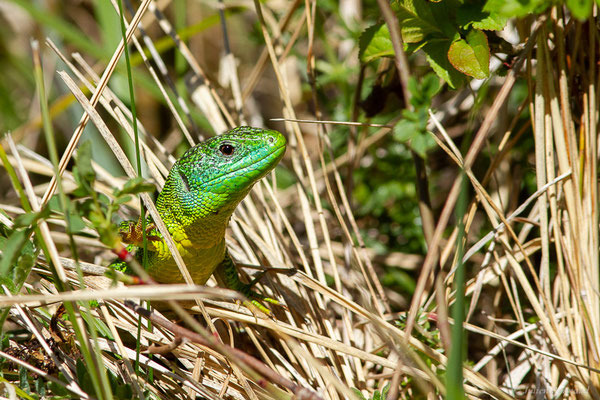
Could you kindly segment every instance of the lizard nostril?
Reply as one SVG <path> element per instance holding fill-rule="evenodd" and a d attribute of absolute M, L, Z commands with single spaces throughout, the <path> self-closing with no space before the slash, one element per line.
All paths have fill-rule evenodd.
<path fill-rule="evenodd" d="M 268 142 L 271 144 L 273 144 L 275 140 L 275 138 L 271 136 L 269 137 L 268 138 Z"/>

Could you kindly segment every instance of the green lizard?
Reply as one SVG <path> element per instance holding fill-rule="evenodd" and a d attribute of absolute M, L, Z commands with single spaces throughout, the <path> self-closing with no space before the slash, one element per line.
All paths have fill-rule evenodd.
<path fill-rule="evenodd" d="M 204 284 L 214 272 L 219 283 L 243 294 L 262 310 L 269 311 L 256 300 L 276 302 L 251 291 L 251 285 L 244 284 L 240 281 L 234 264 L 227 250 L 225 242 L 225 232 L 232 214 L 238 204 L 248 193 L 254 184 L 275 167 L 282 157 L 286 148 L 286 141 L 283 135 L 277 131 L 246 127 L 238 127 L 219 136 L 214 137 L 189 149 L 173 166 L 163 188 L 156 201 L 156 207 L 171 235 L 195 283 Z M 146 229 L 148 252 L 146 270 L 152 278 L 161 283 L 183 283 L 183 278 L 162 236 L 149 218 Z M 126 221 L 120 224 L 120 233 L 124 242 L 129 244 L 128 250 L 136 250 L 136 257 L 141 263 L 143 238 L 141 221 Z M 128 270 L 123 261 L 117 261 L 110 265 L 117 269 Z"/>

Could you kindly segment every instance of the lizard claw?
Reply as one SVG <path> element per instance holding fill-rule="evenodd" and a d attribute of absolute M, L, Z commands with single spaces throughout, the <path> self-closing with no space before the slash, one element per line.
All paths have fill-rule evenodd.
<path fill-rule="evenodd" d="M 263 301 L 264 302 L 280 306 L 287 310 L 289 309 L 285 304 L 275 299 L 262 295 L 251 290 L 251 288 L 254 284 L 255 280 L 249 284 L 245 284 L 241 289 L 240 292 L 250 300 L 243 303 L 247 305 L 246 303 L 250 303 L 264 313 L 270 316 L 272 315 L 270 310 L 263 305 Z"/>

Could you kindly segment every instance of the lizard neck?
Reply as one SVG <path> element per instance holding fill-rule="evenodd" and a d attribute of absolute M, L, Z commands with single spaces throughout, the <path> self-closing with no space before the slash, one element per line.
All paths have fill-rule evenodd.
<path fill-rule="evenodd" d="M 214 247 L 224 241 L 225 234 L 230 218 L 231 214 L 226 216 L 216 215 L 211 215 L 200 218 L 189 224 L 180 226 L 184 229 L 187 237 L 191 241 L 190 245 L 196 248 L 200 248 L 204 249 Z"/>
<path fill-rule="evenodd" d="M 185 247 L 193 247 L 199 249 L 208 249 L 218 245 L 224 240 L 225 234 L 229 221 L 237 203 L 233 204 L 229 207 L 222 208 L 218 210 L 214 210 L 210 208 L 211 201 L 211 197 L 200 196 L 194 206 L 190 208 L 185 206 L 178 202 L 169 201 L 169 199 L 160 196 L 157 200 L 157 208 L 172 236 L 175 242 Z"/>

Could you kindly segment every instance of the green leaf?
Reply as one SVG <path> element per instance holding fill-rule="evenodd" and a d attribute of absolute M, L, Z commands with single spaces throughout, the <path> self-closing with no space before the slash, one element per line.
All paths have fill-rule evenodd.
<path fill-rule="evenodd" d="M 361 391 L 356 388 L 351 388 L 351 389 L 354 393 L 355 394 L 357 399 L 362 400 L 367 400 L 361 392 Z"/>
<path fill-rule="evenodd" d="M 508 18 L 496 12 L 484 11 L 482 2 L 477 1 L 473 3 L 465 3 L 457 10 L 456 21 L 462 29 L 468 29 L 472 26 L 474 28 L 484 30 L 502 30 L 506 24 Z"/>
<path fill-rule="evenodd" d="M 503 29 L 506 25 L 508 18 L 499 14 L 494 13 L 483 19 L 479 21 L 473 21 L 473 27 L 477 29 L 486 30 L 492 30 L 499 31 Z"/>
<path fill-rule="evenodd" d="M 101 336 L 106 338 L 110 340 L 114 339 L 110 330 L 106 324 L 100 319 L 92 316 L 90 318 L 87 313 L 82 313 L 81 315 L 88 325 L 93 325 L 98 331 Z M 94 300 L 93 302 L 81 302 L 80 306 L 81 305 L 85 307 L 98 307 L 98 302 Z"/>
<path fill-rule="evenodd" d="M 376 24 L 366 29 L 361 35 L 359 39 L 359 58 L 363 63 L 367 63 L 382 57 L 389 56 L 393 56 L 394 52 L 388 29 L 385 24 Z"/>
<path fill-rule="evenodd" d="M 12 267 L 19 256 L 20 252 L 24 245 L 28 234 L 28 230 L 14 230 L 8 238 L 3 249 L 0 261 L 0 276 L 8 276 L 12 269 Z"/>
<path fill-rule="evenodd" d="M 19 383 L 20 388 L 26 392 L 27 394 L 31 394 L 31 388 L 29 383 L 28 374 L 28 370 L 22 366 L 19 366 L 19 377 L 20 385 Z"/>
<path fill-rule="evenodd" d="M 79 384 L 82 390 L 88 393 L 94 393 L 95 389 L 91 378 L 89 368 L 80 360 L 76 360 L 76 371 Z"/>
<path fill-rule="evenodd" d="M 31 241 L 25 242 L 25 244 L 17 261 L 12 278 L 12 281 L 17 291 L 20 290 L 23 284 L 29 275 L 36 261 L 36 255 L 34 251 L 34 247 Z"/>
<path fill-rule="evenodd" d="M 38 377 L 35 381 L 35 390 L 36 394 L 40 396 L 40 398 L 46 398 L 46 384 L 45 380 L 41 377 Z"/>
<path fill-rule="evenodd" d="M 7 239 L 2 238 L 1 243 L 3 251 L 0 257 L 0 275 L 2 278 L 1 282 L 7 285 L 13 294 L 18 292 L 35 264 L 36 255 L 33 243 L 26 239 L 33 229 L 19 229 L 12 232 Z"/>
<path fill-rule="evenodd" d="M 122 382 L 122 380 L 111 373 L 108 374 L 108 375 L 112 392 L 113 392 L 114 398 L 118 400 L 125 399 L 133 399 L 133 393 L 131 385 Z"/>
<path fill-rule="evenodd" d="M 74 189 L 70 194 L 75 198 L 84 198 L 90 196 L 91 188 L 89 185 L 84 183 L 85 184 L 81 184 Z M 75 166 L 73 169 L 74 174 L 78 173 L 77 172 L 77 168 Z"/>
<path fill-rule="evenodd" d="M 63 212 L 62 207 L 60 203 L 60 199 L 58 194 L 54 194 L 50 199 L 47 204 L 47 206 L 51 212 L 57 213 L 58 214 Z"/>
<path fill-rule="evenodd" d="M 98 193 L 97 200 L 100 204 L 100 205 L 104 207 L 108 207 L 111 203 L 111 199 L 109 197 L 102 193 Z M 154 186 L 152 186 L 152 190 L 154 190 Z"/>
<path fill-rule="evenodd" d="M 449 40 L 437 40 L 427 43 L 423 48 L 423 50 L 426 54 L 428 62 L 436 74 L 447 82 L 450 87 L 454 89 L 465 83 L 465 76 L 456 70 L 449 61 L 447 56 L 451 43 Z"/>
<path fill-rule="evenodd" d="M 415 122 L 407 120 L 408 119 L 403 119 L 396 124 L 394 128 L 394 139 L 401 142 L 407 142 L 418 132 L 418 128 Z"/>
<path fill-rule="evenodd" d="M 427 107 L 423 106 L 414 111 L 403 110 L 402 114 L 404 118 L 395 125 L 393 132 L 394 139 L 398 141 L 406 144 L 414 151 L 423 157 L 425 157 L 427 151 L 435 146 L 435 142 L 431 136 L 426 130 L 427 118 Z"/>
<path fill-rule="evenodd" d="M 436 144 L 434 140 L 429 133 L 420 133 L 412 138 L 410 142 L 410 148 L 425 159 L 427 151 L 433 148 Z"/>
<path fill-rule="evenodd" d="M 77 210 L 83 215 L 86 216 L 96 208 L 96 205 L 93 199 L 89 198 L 86 199 L 76 203 Z"/>
<path fill-rule="evenodd" d="M 96 179 L 96 175 L 91 163 L 92 158 L 91 141 L 86 141 L 81 143 L 76 154 L 75 159 L 76 164 L 77 168 L 76 173 L 76 177 L 79 178 L 79 182 L 82 183 L 84 182 L 91 183 Z"/>
<path fill-rule="evenodd" d="M 522 17 L 528 14 L 538 13 L 542 12 L 552 5 L 552 2 L 544 0 L 488 0 L 483 9 L 485 11 L 492 13 L 496 13 L 505 17 L 511 18 L 516 17 Z"/>
<path fill-rule="evenodd" d="M 421 86 L 421 92 L 424 97 L 430 100 L 438 93 L 441 88 L 440 82 L 438 77 L 431 73 L 429 73 L 422 79 Z"/>
<path fill-rule="evenodd" d="M 115 198 L 114 204 L 117 206 L 124 204 L 128 202 L 132 199 L 132 197 L 128 195 L 123 195 L 125 196 L 119 197 L 116 200 Z"/>
<path fill-rule="evenodd" d="M 428 2 L 432 13 L 435 25 L 443 34 L 446 39 L 456 40 L 460 37 L 460 33 L 457 28 L 456 23 L 456 14 L 459 8 L 465 0 L 444 0 L 437 2 Z"/>
<path fill-rule="evenodd" d="M 86 225 L 82 218 L 80 214 L 80 210 L 77 209 L 77 205 L 74 203 L 69 203 L 67 207 L 68 207 L 69 227 L 71 233 L 81 232 L 86 226 Z"/>
<path fill-rule="evenodd" d="M 566 0 L 566 4 L 568 8 L 571 12 L 574 17 L 582 21 L 590 17 L 592 9 L 593 1 L 591 0 Z"/>
<path fill-rule="evenodd" d="M 27 213 L 20 215 L 14 219 L 14 228 L 27 227 L 31 227 L 37 223 L 41 219 L 48 218 L 50 215 L 50 211 L 48 207 L 44 207 L 43 209 L 38 212 L 33 212 Z"/>
<path fill-rule="evenodd" d="M 423 42 L 415 43 L 405 43 L 405 44 L 404 48 L 406 53 L 409 55 L 414 53 L 419 50 L 428 42 L 424 41 L 421 41 Z"/>
<path fill-rule="evenodd" d="M 315 66 L 316 69 L 319 73 L 317 77 L 318 83 L 322 85 L 332 84 L 347 84 L 348 80 L 357 73 L 353 68 L 342 62 L 330 62 L 323 60 L 317 60 Z"/>
<path fill-rule="evenodd" d="M 424 120 L 428 119 L 426 110 L 430 107 L 433 96 L 441 89 L 439 78 L 434 73 L 429 73 L 421 79 L 420 84 L 414 77 L 410 77 L 408 84 L 408 88 L 411 94 L 411 104 L 418 110 L 423 109 L 425 114 Z"/>
<path fill-rule="evenodd" d="M 390 387 L 390 383 L 387 383 L 382 390 L 382 396 L 384 399 L 387 398 L 387 395 L 389 391 Z"/>
<path fill-rule="evenodd" d="M 126 182 L 122 189 L 115 191 L 115 197 L 119 197 L 125 195 L 132 194 L 136 194 L 144 192 L 150 192 L 154 190 L 155 186 L 150 183 L 144 181 L 143 177 L 136 177 L 131 179 Z"/>
<path fill-rule="evenodd" d="M 11 293 L 15 294 L 19 291 L 18 290 L 12 278 L 7 276 L 0 276 L 0 285 L 5 286 L 6 286 Z"/>
<path fill-rule="evenodd" d="M 482 31 L 476 30 L 471 30 L 467 35 L 466 40 L 461 39 L 452 43 L 448 52 L 448 59 L 453 66 L 460 72 L 478 79 L 483 79 L 489 77 L 489 66 L 490 52 L 486 35 Z"/>
<path fill-rule="evenodd" d="M 64 385 L 60 385 L 52 381 L 49 382 L 49 387 L 53 395 L 58 396 L 67 396 L 71 393 L 65 387 Z M 66 380 L 62 372 L 59 372 L 59 378 L 62 382 L 66 382 Z"/>
<path fill-rule="evenodd" d="M 401 0 L 392 2 L 392 8 L 396 14 L 400 22 L 402 39 L 406 43 L 414 43 L 419 42 L 425 39 L 427 35 L 434 34 L 443 34 L 431 10 L 428 2 L 424 0 Z"/>

